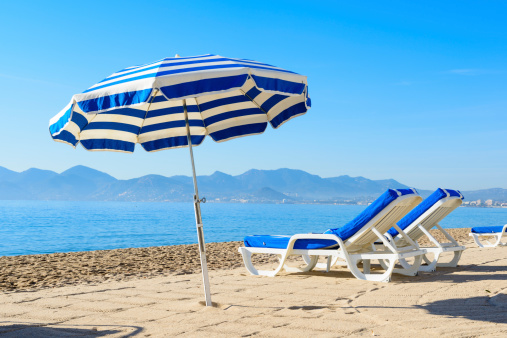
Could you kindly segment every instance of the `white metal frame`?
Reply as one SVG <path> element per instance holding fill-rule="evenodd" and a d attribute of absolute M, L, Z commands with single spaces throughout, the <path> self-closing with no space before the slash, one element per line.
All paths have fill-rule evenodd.
<path fill-rule="evenodd" d="M 438 201 L 418 218 L 411 223 L 408 227 L 404 229 L 406 235 L 416 242 L 421 236 L 425 236 L 436 246 L 430 247 L 422 247 L 427 252 L 423 255 L 423 259 L 426 264 L 419 267 L 419 271 L 426 271 L 431 272 L 435 271 L 437 267 L 456 267 L 461 257 L 462 252 L 467 248 L 461 245 L 446 231 L 441 227 L 438 223 L 457 207 L 461 205 L 462 201 L 460 197 L 454 196 L 449 196 Z M 429 231 L 435 226 L 451 243 L 441 243 L 432 236 Z M 389 241 L 398 245 L 406 245 L 407 243 L 404 236 L 399 235 L 394 238 L 387 233 L 385 234 Z M 439 262 L 440 256 L 443 252 L 453 252 L 454 255 L 450 262 Z M 433 254 L 433 260 L 428 257 L 428 253 Z"/>
<path fill-rule="evenodd" d="M 501 241 L 503 236 L 507 236 L 507 225 L 506 223 L 503 227 L 502 231 L 497 233 L 471 233 L 468 235 L 473 237 L 476 244 L 480 247 L 490 247 L 503 246 L 507 246 L 507 242 L 504 243 Z M 490 242 L 489 238 L 491 238 L 491 236 L 495 238 L 494 242 Z M 486 243 L 481 242 L 481 238 L 486 242 Z"/>
<path fill-rule="evenodd" d="M 422 256 L 425 252 L 414 242 L 409 246 L 401 248 L 387 241 L 383 234 L 393 226 L 397 227 L 396 222 L 400 219 L 421 201 L 421 197 L 417 195 L 409 195 L 400 197 L 392 202 L 350 238 L 345 241 L 333 234 L 297 234 L 290 238 L 287 248 L 283 249 L 278 249 L 259 247 L 242 247 L 238 249 L 242 256 L 246 268 L 252 275 L 275 276 L 283 269 L 289 272 L 307 272 L 316 267 L 324 267 L 327 271 L 341 259 L 356 278 L 363 280 L 389 282 L 397 261 L 405 261 L 409 258 L 414 257 L 413 265 L 406 264 L 399 272 L 408 275 L 416 275 L 419 267 L 422 262 Z M 294 249 L 295 242 L 301 239 L 321 239 L 334 240 L 340 246 L 335 249 Z M 279 257 L 279 265 L 273 270 L 259 270 L 254 267 L 251 257 L 254 254 L 273 254 Z M 300 268 L 288 266 L 286 260 L 291 255 L 303 256 L 307 266 Z M 370 264 L 371 260 L 380 260 L 386 266 L 384 272 L 378 274 L 372 273 Z M 385 242 L 386 249 L 382 251 L 372 250 L 372 245 L 377 238 Z M 327 263 L 322 265 L 317 263 L 319 256 L 327 257 Z M 363 271 L 357 265 L 362 261 Z M 398 227 L 398 232 L 403 233 Z M 407 237 L 408 242 L 412 241 Z"/>

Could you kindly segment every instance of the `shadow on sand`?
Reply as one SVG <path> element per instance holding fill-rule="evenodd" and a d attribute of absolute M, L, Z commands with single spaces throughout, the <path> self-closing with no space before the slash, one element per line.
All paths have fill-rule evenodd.
<path fill-rule="evenodd" d="M 461 283 L 483 281 L 493 281 L 498 280 L 507 281 L 507 266 L 481 265 L 460 265 L 456 268 L 448 267 L 440 267 L 434 272 L 419 272 L 419 276 L 406 276 L 393 273 L 392 278 L 392 283 L 400 282 L 419 283 L 444 282 L 455 283 Z M 317 276 L 335 278 L 347 278 L 356 279 L 346 267 L 339 267 L 338 269 L 334 268 L 329 272 L 314 270 L 309 272 L 291 273 L 289 275 L 301 277 L 306 277 Z M 376 264 L 372 264 L 372 270 L 378 268 Z M 465 273 L 470 271 L 470 274 Z M 382 272 L 384 270 L 378 270 Z"/>
<path fill-rule="evenodd" d="M 507 294 L 498 294 L 492 297 L 486 296 L 481 296 L 469 298 L 448 299 L 437 301 L 423 305 L 415 305 L 414 308 L 424 309 L 429 313 L 434 315 L 445 316 L 453 318 L 464 318 L 476 321 L 483 321 L 495 323 L 507 323 Z"/>
<path fill-rule="evenodd" d="M 137 335 L 143 331 L 143 327 L 114 325 L 115 328 L 120 328 L 133 329 L 133 332 L 126 332 L 116 329 L 112 329 L 109 325 L 107 330 L 99 325 L 93 325 L 85 326 L 88 328 L 75 328 L 76 325 L 71 325 L 74 327 L 57 327 L 63 324 L 52 324 L 22 323 L 15 323 L 3 321 L 0 321 L 0 336 L 3 337 L 77 337 L 102 337 L 115 334 L 117 335 L 123 333 L 122 337 L 132 337 Z"/>

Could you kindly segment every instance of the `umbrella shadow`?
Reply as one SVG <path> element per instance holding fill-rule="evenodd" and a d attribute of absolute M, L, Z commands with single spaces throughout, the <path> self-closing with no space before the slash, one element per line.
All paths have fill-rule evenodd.
<path fill-rule="evenodd" d="M 502 280 L 503 281 L 507 280 L 507 266 L 477 265 L 461 265 L 455 268 L 451 267 L 440 267 L 434 272 L 419 272 L 419 276 L 415 277 L 402 275 L 393 273 L 391 282 L 403 282 L 418 283 L 439 282 L 462 283 L 470 282 Z M 345 266 L 340 269 L 334 268 L 328 272 L 317 270 L 306 272 L 287 273 L 290 275 L 301 277 L 307 277 L 316 276 L 334 278 L 355 278 Z M 472 274 L 462 274 L 468 271 Z"/>
<path fill-rule="evenodd" d="M 476 321 L 507 324 L 507 294 L 497 294 L 492 297 L 486 296 L 481 296 L 466 298 L 448 299 L 435 301 L 424 305 L 415 305 L 414 308 L 422 309 L 433 315 L 444 316 L 452 318 L 463 318 Z"/>
<path fill-rule="evenodd" d="M 412 281 L 415 283 L 440 282 L 465 283 L 469 282 L 488 281 L 502 280 L 503 281 L 507 280 L 507 266 L 476 265 L 461 265 L 456 268 L 437 268 L 437 272 L 427 273 L 421 273 L 421 279 Z M 470 272 L 470 274 L 464 274 L 464 272 Z"/>
<path fill-rule="evenodd" d="M 84 337 L 102 337 L 117 334 L 121 334 L 123 331 L 116 329 L 102 329 L 100 325 L 95 325 L 91 328 L 89 328 L 91 325 L 86 326 L 87 328 L 76 328 L 76 326 L 83 326 L 85 325 L 72 325 L 72 327 L 63 327 L 47 326 L 54 324 L 20 323 L 6 324 L 10 322 L 0 322 L 0 336 L 5 337 L 73 337 L 77 336 Z M 137 326 L 131 326 L 113 325 L 117 328 L 121 328 L 122 327 L 134 329 L 134 332 L 126 333 L 121 337 L 132 337 L 137 335 L 145 329 Z M 112 326 L 106 326 L 110 328 Z"/>

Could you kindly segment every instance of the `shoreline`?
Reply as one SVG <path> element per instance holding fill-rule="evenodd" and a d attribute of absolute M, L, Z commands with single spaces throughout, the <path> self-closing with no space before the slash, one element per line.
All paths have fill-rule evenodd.
<path fill-rule="evenodd" d="M 13 256 L 0 256 L 0 292 L 7 291 L 30 291 L 45 288 L 50 288 L 82 284 L 94 284 L 109 281 L 121 281 L 150 278 L 161 276 L 200 273 L 200 260 L 197 244 L 135 248 L 89 251 Z M 208 270 L 228 270 L 244 266 L 242 258 L 237 249 L 244 244 L 241 241 L 206 243 Z M 472 243 L 469 236 L 470 228 L 445 229 L 460 243 Z M 254 255 L 254 264 L 264 264 L 276 262 L 276 256 Z M 431 230 L 432 234 L 440 241 L 448 242 L 437 230 Z M 427 239 L 423 238 L 419 242 L 422 246 L 431 244 Z"/>

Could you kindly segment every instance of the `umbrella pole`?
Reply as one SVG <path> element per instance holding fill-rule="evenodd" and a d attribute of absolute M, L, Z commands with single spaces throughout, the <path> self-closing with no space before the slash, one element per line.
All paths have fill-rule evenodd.
<path fill-rule="evenodd" d="M 203 221 L 202 223 L 200 204 L 201 200 L 199 199 L 195 168 L 192 145 L 191 138 L 188 115 L 186 101 L 184 98 L 183 103 L 184 115 L 186 124 L 187 138 L 190 154 L 193 176 L 193 181 L 195 193 L 194 196 L 194 207 L 197 231 L 200 257 L 204 289 L 206 306 L 212 306 L 208 273 L 204 238 L 203 229 Z"/>

